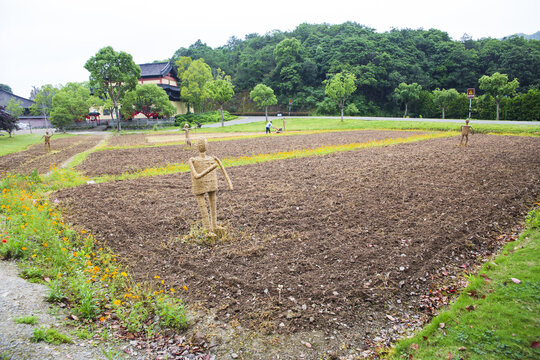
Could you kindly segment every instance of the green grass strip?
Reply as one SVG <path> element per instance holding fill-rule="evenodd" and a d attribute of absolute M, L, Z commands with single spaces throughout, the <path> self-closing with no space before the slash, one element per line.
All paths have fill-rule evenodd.
<path fill-rule="evenodd" d="M 413 337 L 398 342 L 393 352 L 392 359 L 399 359 L 540 359 L 539 341 L 540 317 L 540 235 L 540 208 L 530 212 L 526 220 L 527 228 L 516 241 L 507 243 L 499 255 L 492 261 L 485 263 L 479 271 L 479 275 L 471 277 L 468 285 L 450 308 L 432 319 L 431 323 Z"/>
<path fill-rule="evenodd" d="M 380 130 L 384 129 L 407 130 L 430 131 L 459 131 L 462 123 L 451 123 L 420 121 L 402 121 L 380 120 L 363 120 L 345 119 L 342 123 L 339 119 L 329 118 L 286 118 L 286 131 L 293 131 L 318 130 L 343 130 L 352 129 L 356 130 L 371 129 L 375 129 Z M 478 121 L 472 120 L 471 125 L 477 133 L 503 133 L 540 135 L 540 126 L 536 125 L 504 124 L 482 123 L 479 119 Z M 225 127 L 211 128 L 204 128 L 205 132 L 264 132 L 265 122 L 261 121 L 252 123 L 235 125 Z M 278 128 L 283 126 L 283 119 L 277 119 L 273 121 L 273 125 Z"/>
<path fill-rule="evenodd" d="M 232 158 L 225 158 L 221 160 L 225 167 L 239 166 L 264 162 L 314 156 L 325 155 L 338 152 L 351 151 L 364 148 L 388 146 L 393 145 L 416 142 L 433 139 L 455 136 L 459 134 L 455 132 L 445 132 L 443 133 L 434 133 L 411 136 L 411 137 L 388 138 L 383 140 L 377 140 L 361 143 L 355 143 L 339 145 L 331 145 L 314 148 L 262 154 Z M 163 167 L 149 168 L 131 173 L 127 173 L 117 176 L 106 176 L 95 178 L 94 181 L 99 182 L 103 182 L 117 180 L 133 179 L 143 177 L 148 177 L 189 171 L 189 166 L 185 163 L 173 163 Z"/>

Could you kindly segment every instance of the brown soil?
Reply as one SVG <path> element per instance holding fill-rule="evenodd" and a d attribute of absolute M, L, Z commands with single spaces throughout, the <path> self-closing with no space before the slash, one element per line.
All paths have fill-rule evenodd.
<path fill-rule="evenodd" d="M 228 169 L 236 191 L 220 191 L 218 195 L 219 218 L 239 240 L 210 247 L 185 244 L 174 239 L 186 234 L 199 217 L 188 173 L 85 186 L 59 191 L 57 195 L 70 222 L 88 229 L 116 252 L 137 280 L 153 280 L 153 275 L 160 275 L 168 285 L 176 288 L 189 287 L 180 295 L 190 304 L 199 303 L 216 311 L 221 321 L 238 321 L 245 326 L 274 333 L 318 331 L 340 338 L 353 334 L 358 348 L 382 327 L 392 330 L 394 323 L 385 315 L 391 315 L 399 322 L 420 311 L 420 295 L 426 294 L 444 269 L 453 275 L 464 265 L 469 267 L 498 246 L 496 236 L 513 228 L 540 198 L 540 139 L 475 135 L 469 147 L 456 147 L 457 137 L 389 147 L 366 149 L 323 156 L 265 163 Z M 331 348 L 330 344 L 322 344 L 321 349 Z"/>
<path fill-rule="evenodd" d="M 185 140 L 185 132 L 181 130 L 164 133 L 124 134 L 110 137 L 107 144 L 109 146 L 123 146 L 146 145 L 152 145 L 158 143 L 164 143 L 162 144 L 180 142 Z M 205 133 L 200 130 L 190 131 L 190 138 L 194 139 L 199 137 L 214 138 L 234 137 L 243 136 L 250 136 L 257 135 L 257 133 L 242 132 L 236 133 Z"/>
<path fill-rule="evenodd" d="M 250 156 L 265 153 L 273 153 L 279 151 L 288 151 L 298 149 L 314 148 L 327 145 L 338 144 L 359 143 L 388 138 L 408 137 L 420 134 L 420 132 L 392 131 L 347 131 L 341 132 L 322 133 L 290 136 L 283 136 L 272 134 L 267 137 L 243 139 L 219 142 L 210 142 L 208 152 L 221 158 L 228 157 Z M 196 148 L 190 150 L 183 145 L 172 145 L 147 148 L 136 148 L 98 151 L 93 153 L 81 164 L 76 168 L 89 176 L 94 176 L 106 174 L 115 175 L 144 169 L 150 167 L 165 166 L 170 163 L 186 162 L 191 157 L 196 155 Z"/>
<path fill-rule="evenodd" d="M 103 138 L 103 136 L 92 136 L 80 135 L 78 136 L 55 139 L 54 136 L 51 140 L 51 152 L 46 151 L 43 143 L 36 144 L 32 146 L 27 150 L 7 155 L 0 157 L 0 174 L 7 172 L 25 174 L 29 174 L 35 169 L 41 174 L 48 172 L 53 165 L 60 165 L 75 155 L 91 148 L 98 144 Z"/>

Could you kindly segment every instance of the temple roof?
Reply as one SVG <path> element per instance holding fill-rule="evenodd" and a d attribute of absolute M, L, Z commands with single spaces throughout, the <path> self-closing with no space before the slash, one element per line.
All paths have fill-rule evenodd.
<path fill-rule="evenodd" d="M 15 95 L 6 91 L 0 89 L 0 105 L 3 106 L 7 106 L 9 102 L 12 98 L 20 102 L 22 107 L 26 109 L 30 107 L 30 106 L 34 104 L 34 101 Z"/>
<path fill-rule="evenodd" d="M 152 77 L 160 77 L 167 76 L 170 72 L 175 78 L 177 74 L 176 67 L 170 62 L 151 63 L 143 64 L 139 64 L 141 71 L 141 78 Z"/>

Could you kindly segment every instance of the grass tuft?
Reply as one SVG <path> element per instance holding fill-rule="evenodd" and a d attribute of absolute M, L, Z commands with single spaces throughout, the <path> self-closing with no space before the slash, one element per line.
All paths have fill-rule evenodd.
<path fill-rule="evenodd" d="M 37 324 L 38 320 L 38 319 L 36 316 L 32 315 L 30 316 L 25 316 L 19 317 L 14 319 L 14 322 L 18 324 L 26 324 L 33 325 Z"/>
<path fill-rule="evenodd" d="M 52 344 L 56 344 L 56 345 L 65 343 L 68 344 L 73 343 L 72 339 L 68 336 L 61 333 L 58 330 L 51 328 L 42 327 L 34 328 L 33 334 L 30 340 L 33 342 L 39 342 L 41 341 Z"/>

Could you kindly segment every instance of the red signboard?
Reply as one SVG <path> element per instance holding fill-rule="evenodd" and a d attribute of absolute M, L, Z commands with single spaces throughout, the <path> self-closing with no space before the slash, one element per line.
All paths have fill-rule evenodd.
<path fill-rule="evenodd" d="M 467 98 L 470 99 L 474 98 L 475 96 L 475 88 L 469 88 L 467 91 Z"/>

